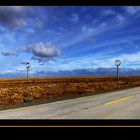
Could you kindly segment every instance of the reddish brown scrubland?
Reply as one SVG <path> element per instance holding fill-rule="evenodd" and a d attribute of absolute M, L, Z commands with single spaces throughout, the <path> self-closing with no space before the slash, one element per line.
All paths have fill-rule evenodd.
<path fill-rule="evenodd" d="M 119 89 L 130 87 L 140 86 L 140 76 L 136 76 L 120 77 L 119 81 L 118 79 L 117 81 L 116 77 L 108 76 L 80 76 L 78 77 L 45 77 L 31 78 L 30 77 L 28 85 L 26 82 L 26 78 L 1 78 L 0 81 L 0 105 L 14 104 L 19 103 L 23 103 L 27 98 L 32 100 L 39 99 L 47 99 L 65 95 L 80 94 L 86 94 L 88 93 L 95 94 L 114 90 Z"/>

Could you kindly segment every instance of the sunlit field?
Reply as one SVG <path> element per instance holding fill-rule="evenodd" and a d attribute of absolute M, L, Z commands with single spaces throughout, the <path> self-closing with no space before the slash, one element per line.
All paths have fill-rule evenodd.
<path fill-rule="evenodd" d="M 52 98 L 65 96 L 70 95 L 85 94 L 97 94 L 101 93 L 105 94 L 105 92 L 131 87 L 140 86 L 140 77 L 138 76 L 131 76 L 119 77 L 119 80 L 117 80 L 117 77 L 113 76 L 75 76 L 71 77 L 35 77 L 29 78 L 29 82 L 27 84 L 27 79 L 25 78 L 1 78 L 0 81 L 0 105 L 14 104 L 21 103 L 28 101 L 39 100 L 44 99 L 48 99 Z"/>

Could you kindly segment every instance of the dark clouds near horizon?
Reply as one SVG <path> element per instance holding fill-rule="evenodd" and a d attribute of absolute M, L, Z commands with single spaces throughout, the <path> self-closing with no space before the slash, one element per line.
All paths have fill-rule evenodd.
<path fill-rule="evenodd" d="M 33 74 L 36 76 L 116 76 L 116 68 L 98 68 L 96 69 L 82 69 L 66 70 L 50 71 L 37 71 Z M 119 71 L 119 75 L 124 76 L 140 76 L 140 69 L 125 68 L 121 68 Z"/>

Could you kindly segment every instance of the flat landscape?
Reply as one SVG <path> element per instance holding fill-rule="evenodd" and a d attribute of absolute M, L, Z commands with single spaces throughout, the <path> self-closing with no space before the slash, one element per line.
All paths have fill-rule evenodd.
<path fill-rule="evenodd" d="M 27 84 L 26 78 L 1 78 L 0 81 L 0 105 L 21 104 L 25 102 L 30 102 L 34 100 L 51 99 L 58 97 L 83 94 L 90 94 L 92 95 L 101 93 L 105 94 L 106 92 L 133 87 L 140 86 L 140 77 L 138 76 L 126 76 L 120 77 L 118 81 L 115 76 L 76 76 L 70 77 L 72 76 L 68 77 L 34 77 L 30 78 L 28 83 Z"/>

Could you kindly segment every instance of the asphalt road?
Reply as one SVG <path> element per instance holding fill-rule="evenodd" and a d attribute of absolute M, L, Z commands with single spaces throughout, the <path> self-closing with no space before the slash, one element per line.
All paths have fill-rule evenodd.
<path fill-rule="evenodd" d="M 0 119 L 140 119 L 140 87 L 134 87 L 136 88 L 127 89 L 119 91 L 117 91 L 95 95 L 77 98 L 68 100 L 60 101 L 44 104 L 33 106 L 26 107 L 7 110 L 0 111 Z"/>

